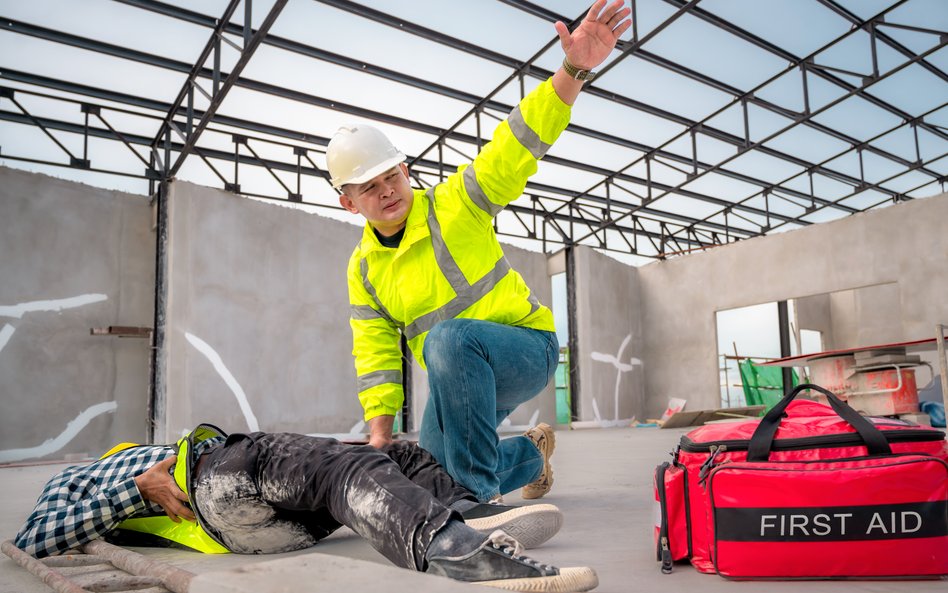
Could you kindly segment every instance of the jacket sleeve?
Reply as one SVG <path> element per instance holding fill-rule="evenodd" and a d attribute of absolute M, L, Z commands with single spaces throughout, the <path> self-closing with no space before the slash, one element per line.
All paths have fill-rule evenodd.
<path fill-rule="evenodd" d="M 557 96 L 550 78 L 526 96 L 510 114 L 495 130 L 491 141 L 483 147 L 471 165 L 462 165 L 452 182 L 461 184 L 476 214 L 488 218 L 494 217 L 508 204 L 522 195 L 529 177 L 537 171 L 537 163 L 545 154 L 569 123 L 571 108 Z"/>
<path fill-rule="evenodd" d="M 127 479 L 116 481 L 104 488 L 100 488 L 92 478 L 84 478 L 80 475 L 67 476 L 61 473 L 48 483 L 33 511 L 15 537 L 15 546 L 37 558 L 60 553 L 103 536 L 117 527 L 120 523 L 145 507 L 145 503 L 131 474 Z"/>
<path fill-rule="evenodd" d="M 350 304 L 350 325 L 353 336 L 353 353 L 357 378 L 358 393 L 366 421 L 381 415 L 397 415 L 405 398 L 402 383 L 402 355 L 400 341 L 401 334 L 395 323 L 370 294 L 363 281 L 361 266 L 363 262 L 357 250 L 350 260 L 348 272 L 348 284 Z"/>

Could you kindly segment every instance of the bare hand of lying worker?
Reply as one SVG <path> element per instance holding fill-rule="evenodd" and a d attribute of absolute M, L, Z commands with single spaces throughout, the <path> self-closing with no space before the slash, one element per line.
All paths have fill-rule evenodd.
<path fill-rule="evenodd" d="M 175 522 L 180 522 L 181 518 L 191 521 L 196 520 L 193 512 L 185 505 L 189 500 L 187 494 L 181 491 L 170 472 L 177 460 L 177 456 L 173 456 L 156 464 L 134 479 L 143 498 L 160 505 L 167 515 Z"/>

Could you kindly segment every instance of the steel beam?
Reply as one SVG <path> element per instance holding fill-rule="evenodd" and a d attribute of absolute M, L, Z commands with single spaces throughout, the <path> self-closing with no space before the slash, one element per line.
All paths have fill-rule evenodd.
<path fill-rule="evenodd" d="M 207 126 L 230 90 L 237 82 L 241 73 L 266 35 L 286 4 L 287 0 L 275 0 L 270 10 L 258 29 L 249 37 L 250 23 L 245 21 L 245 43 L 240 56 L 232 71 L 216 90 L 208 106 L 197 125 L 190 129 L 183 147 L 179 152 L 177 160 L 164 171 L 165 178 L 173 177 L 177 172 L 193 149 L 202 132 Z M 183 100 L 193 89 L 195 81 L 208 57 L 215 51 L 219 51 L 219 39 L 225 26 L 240 0 L 232 0 L 211 37 L 191 71 L 172 108 L 167 115 L 164 124 L 154 139 L 153 148 L 156 152 L 159 144 L 167 136 L 168 130 Z M 249 10 L 245 18 L 250 18 Z"/>
<path fill-rule="evenodd" d="M 236 84 L 240 87 L 328 109 L 332 109 L 438 136 L 442 129 L 412 121 L 283 88 L 251 79 L 241 78 Z M 48 29 L 10 20 L 11 31 L 71 45 L 180 72 L 189 72 L 188 65 L 159 57 Z M 682 163 L 691 163 L 684 157 L 661 149 L 657 149 L 570 124 L 567 130 L 611 143 L 661 156 Z M 667 112 L 662 112 L 635 101 L 622 99 L 612 95 L 613 100 L 630 107 L 692 127 L 698 123 Z M 744 140 L 703 124 L 700 132 L 739 147 Z M 759 147 L 760 151 L 805 168 L 812 167 L 811 163 L 766 147 Z M 764 188 L 769 187 L 770 183 L 721 168 L 719 174 Z M 477 138 L 452 132 L 449 138 L 477 145 Z M 807 199 L 811 198 L 791 188 L 782 188 L 786 193 Z M 202 68 L 200 76 L 213 79 L 213 71 Z M 857 211 L 841 207 L 845 211 L 853 214 Z M 590 87 L 586 92 L 595 94 L 596 90 Z M 700 163 L 701 168 L 709 168 L 708 164 Z M 504 105 L 505 112 L 513 107 Z M 416 158 L 423 157 L 425 153 L 420 153 Z M 816 200 L 825 203 L 818 196 Z"/>
<path fill-rule="evenodd" d="M 752 90 L 748 94 L 765 86 L 786 72 L 840 42 L 853 32 L 850 31 L 825 45 L 797 63 L 791 65 L 783 72 L 778 73 Z M 872 84 L 888 77 L 937 50 L 948 41 L 944 39 L 941 44 L 888 71 L 887 73 L 872 80 Z M 714 171 L 744 153 L 739 153 L 720 161 L 713 167 L 693 176 L 684 183 L 678 185 L 670 192 L 666 192 L 653 199 L 658 199 L 678 190 L 695 179 Z M 856 93 L 855 89 L 808 114 L 801 119 L 809 119 L 833 107 Z M 758 141 L 745 147 L 745 151 L 753 149 L 772 139 L 801 122 L 798 121 L 777 131 Z M 901 0 L 886 9 L 874 17 L 869 22 L 883 18 L 883 16 L 907 0 Z M 665 146 L 677 140 L 691 130 L 686 130 L 665 143 Z M 708 116 L 706 120 L 713 118 L 730 106 L 726 106 Z M 642 159 L 638 159 L 618 171 L 621 172 L 637 164 Z M 602 184 L 601 182 L 588 189 L 586 194 Z M 889 190 L 890 195 L 897 193 Z"/>

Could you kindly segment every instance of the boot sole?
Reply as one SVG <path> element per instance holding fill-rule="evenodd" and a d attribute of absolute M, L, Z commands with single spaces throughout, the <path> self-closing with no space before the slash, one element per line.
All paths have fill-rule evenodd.
<path fill-rule="evenodd" d="M 538 504 L 520 507 L 492 516 L 468 520 L 464 522 L 470 527 L 482 533 L 489 534 L 498 529 L 502 530 L 519 541 L 522 546 L 527 549 L 537 547 L 551 538 L 561 529 L 563 522 L 563 514 L 556 506 L 549 504 Z"/>
<path fill-rule="evenodd" d="M 528 578 L 506 579 L 476 582 L 476 584 L 514 591 L 531 592 L 571 593 L 588 591 L 599 585 L 598 576 L 592 568 L 586 567 L 568 567 L 560 569 L 560 574 L 553 576 Z"/>

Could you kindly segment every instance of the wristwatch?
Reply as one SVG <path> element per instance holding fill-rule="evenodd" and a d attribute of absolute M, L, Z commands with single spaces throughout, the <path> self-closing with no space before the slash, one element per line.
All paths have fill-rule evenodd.
<path fill-rule="evenodd" d="M 565 56 L 562 65 L 562 66 L 567 75 L 577 80 L 590 82 L 595 78 L 596 73 L 590 70 L 579 69 L 570 63 Z"/>

